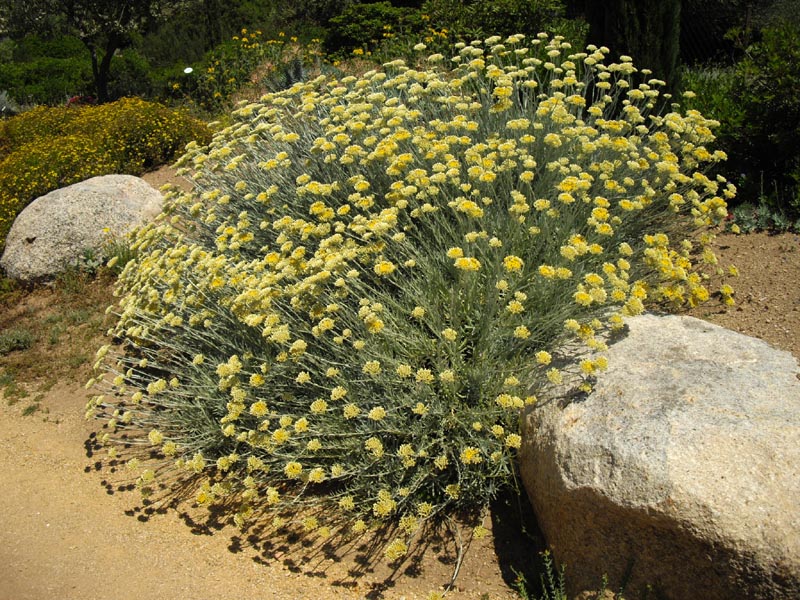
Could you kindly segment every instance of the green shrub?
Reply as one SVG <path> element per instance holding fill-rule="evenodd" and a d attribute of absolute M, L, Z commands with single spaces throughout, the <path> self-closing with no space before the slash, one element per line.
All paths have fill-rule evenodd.
<path fill-rule="evenodd" d="M 217 134 L 208 148 L 193 146 L 179 163 L 195 173 L 192 193 L 171 192 L 164 218 L 140 231 L 132 246 L 139 254 L 119 276 L 120 317 L 112 333 L 126 352 L 98 351 L 96 385 L 104 392 L 91 400 L 86 413 L 110 420 L 100 440 L 129 462 L 144 493 L 178 478 L 175 492 L 192 489 L 182 476 L 197 477 L 196 502 L 232 508 L 236 523 L 271 514 L 273 527 L 307 536 L 355 535 L 375 527 L 392 527 L 384 551 L 390 560 L 404 555 L 411 536 L 424 525 L 455 514 L 479 515 L 497 493 L 515 484 L 520 410 L 569 376 L 580 390 L 590 390 L 593 375 L 607 365 L 601 333 L 621 327 L 624 315 L 641 313 L 645 302 L 669 307 L 696 304 L 709 298 L 700 271 L 717 260 L 705 244 L 712 236 L 693 231 L 723 220 L 731 188 L 704 173 L 721 158 L 705 149 L 714 139 L 707 120 L 699 112 L 653 114 L 661 83 L 630 84 L 637 71 L 631 63 L 606 64 L 604 52 L 592 46 L 584 53 L 544 34 L 524 45 L 522 35 L 460 45 L 455 61 L 432 54 L 422 69 L 409 69 L 400 60 L 386 65 L 387 71 L 334 80 L 320 77 L 237 108 L 233 125 Z M 563 348 L 578 345 L 587 353 L 572 363 Z"/>
<path fill-rule="evenodd" d="M 58 108 L 51 108 L 44 106 L 39 106 L 22 113 L 11 119 L 0 121 L 0 160 L 25 144 L 38 142 L 44 139 L 68 134 L 80 130 L 75 124 L 75 120 L 80 117 L 80 111 L 74 110 L 68 110 L 64 107 Z"/>
<path fill-rule="evenodd" d="M 606 2 L 586 2 L 586 17 L 589 22 L 588 40 L 592 43 L 613 48 L 617 56 L 626 55 L 632 56 L 641 67 L 650 69 L 656 77 L 666 81 L 670 92 L 678 89 L 677 72 L 679 53 L 681 0 L 611 0 Z"/>
<path fill-rule="evenodd" d="M 745 106 L 746 116 L 743 128 L 737 134 L 736 145 L 732 156 L 735 166 L 747 167 L 751 173 L 758 174 L 766 181 L 762 184 L 761 177 L 752 177 L 743 184 L 753 190 L 758 186 L 773 199 L 776 207 L 790 211 L 800 217 L 800 72 L 797 67 L 800 62 L 800 23 L 785 21 L 778 25 L 764 30 L 762 40 L 749 48 L 744 59 L 737 65 L 738 91 L 736 97 Z"/>
<path fill-rule="evenodd" d="M 207 110 L 215 112 L 229 105 L 232 96 L 243 88 L 258 83 L 274 74 L 296 60 L 306 66 L 318 60 L 319 56 L 316 39 L 307 45 L 299 45 L 296 37 L 288 37 L 282 31 L 276 39 L 264 40 L 261 32 L 242 29 L 239 35 L 217 47 L 207 55 L 203 63 L 186 72 L 177 74 L 170 85 L 172 97 L 187 99 Z"/>
<path fill-rule="evenodd" d="M 718 144 L 729 156 L 725 171 L 727 176 L 736 182 L 741 191 L 738 197 L 752 201 L 764 200 L 771 211 L 792 219 L 800 218 L 800 73 L 797 68 L 800 58 L 800 25 L 788 21 L 763 30 L 761 40 L 748 47 L 744 58 L 731 69 L 688 70 L 686 86 L 698 92 L 693 105 L 706 114 L 720 121 Z"/>
<path fill-rule="evenodd" d="M 367 3 L 354 3 L 347 6 L 340 15 L 332 18 L 328 26 L 328 32 L 324 44 L 325 52 L 332 57 L 338 59 L 350 57 L 354 50 L 374 50 L 388 37 L 393 37 L 399 34 L 413 37 L 416 42 L 424 26 L 422 16 L 418 10 L 404 7 L 396 7 L 387 1 Z"/>
<path fill-rule="evenodd" d="M 504 35 L 545 31 L 563 36 L 574 43 L 583 44 L 588 28 L 583 21 L 564 19 L 565 8 L 562 0 L 538 0 L 533 2 L 517 0 L 503 0 L 492 2 L 463 2 L 459 0 L 426 0 L 419 9 L 393 5 L 387 1 L 349 4 L 339 15 L 331 19 L 324 45 L 326 53 L 334 59 L 339 60 L 353 56 L 363 56 L 381 63 L 398 58 L 411 60 L 415 53 L 413 49 L 416 44 L 424 42 L 429 53 L 446 52 L 456 42 L 469 42 L 498 32 Z"/>
<path fill-rule="evenodd" d="M 130 48 L 119 53 L 112 62 L 110 76 L 109 93 L 112 98 L 119 98 L 136 96 L 151 98 L 157 93 L 157 75 L 151 67 L 147 59 L 134 49 Z"/>
<path fill-rule="evenodd" d="M 17 214 L 33 199 L 53 190 L 98 175 L 121 173 L 137 175 L 173 159 L 192 140 L 208 141 L 210 135 L 206 126 L 182 113 L 173 111 L 161 105 L 137 99 L 124 99 L 117 102 L 98 106 L 45 108 L 39 107 L 10 119 L 0 122 L 0 248 L 4 245 L 5 238 Z"/>
<path fill-rule="evenodd" d="M 12 54 L 12 60 L 0 62 L 0 89 L 5 89 L 19 102 L 29 104 L 60 104 L 75 95 L 88 93 L 92 88 L 91 64 L 85 47 L 77 38 L 66 36 L 47 41 L 37 36 L 28 36 L 15 44 Z"/>
<path fill-rule="evenodd" d="M 79 94 L 84 94 L 92 89 L 91 66 L 87 60 L 79 58 L 60 59 L 43 57 L 29 62 L 0 65 L 0 86 L 9 89 L 14 97 L 27 104 L 63 104 L 69 97 Z"/>
<path fill-rule="evenodd" d="M 226 43 L 244 27 L 249 31 L 261 31 L 265 37 L 277 37 L 280 30 L 294 32 L 303 43 L 322 36 L 325 31 L 313 24 L 312 20 L 320 23 L 340 9 L 341 1 L 301 0 L 204 0 L 200 6 L 193 4 L 176 14 L 168 21 L 159 23 L 158 28 L 136 40 L 135 47 L 156 69 L 167 68 L 177 64 L 187 65 L 200 63 L 206 54 L 222 43 Z M 304 19 L 307 14 L 310 18 Z"/>
<path fill-rule="evenodd" d="M 84 56 L 86 52 L 85 45 L 76 37 L 67 35 L 48 38 L 37 35 L 29 35 L 16 42 L 13 54 L 13 60 L 25 62 L 45 57 L 60 59 L 66 59 Z"/>
<path fill-rule="evenodd" d="M 496 0 L 492 2 L 484 2 L 476 0 L 425 0 L 421 10 L 437 27 L 446 29 L 457 37 L 469 42 L 473 39 L 480 39 L 492 34 L 509 35 L 519 33 L 531 35 L 543 30 L 551 31 L 556 24 L 560 24 L 565 13 L 564 0 Z"/>
<path fill-rule="evenodd" d="M 29 349 L 34 341 L 34 337 L 31 331 L 24 329 L 11 329 L 0 332 L 0 356 L 3 356 L 11 352 Z"/>

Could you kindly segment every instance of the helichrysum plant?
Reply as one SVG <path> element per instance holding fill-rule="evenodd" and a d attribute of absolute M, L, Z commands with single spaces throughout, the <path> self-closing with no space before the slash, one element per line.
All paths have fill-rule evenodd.
<path fill-rule="evenodd" d="M 231 506 L 236 523 L 268 519 L 276 529 L 324 538 L 379 529 L 390 532 L 384 550 L 389 560 L 403 557 L 414 534 L 426 524 L 464 512 L 478 514 L 499 491 L 514 484 L 520 412 L 546 388 L 576 375 L 583 390 L 606 365 L 602 332 L 621 327 L 624 316 L 641 313 L 648 302 L 668 306 L 693 305 L 708 299 L 701 268 L 717 263 L 701 230 L 724 219 L 733 187 L 705 173 L 725 155 L 707 150 L 714 124 L 697 112 L 658 112 L 661 85 L 628 60 L 607 65 L 605 48 L 574 51 L 561 38 L 515 36 L 458 46 L 456 57 L 428 56 L 425 69 L 414 70 L 395 60 L 359 78 L 315 79 L 237 108 L 234 124 L 217 134 L 209 147 L 192 146 L 179 163 L 197 185 L 191 193 L 171 192 L 163 218 L 139 232 L 133 246 L 138 255 L 120 275 L 118 321 L 109 334 L 121 341 L 121 352 L 100 348 L 93 384 L 103 391 L 89 402 L 88 414 L 109 420 L 101 441 L 126 458 L 144 492 L 183 474 L 196 477 L 196 503 Z M 577 343 L 586 350 L 570 363 L 559 350 Z"/>

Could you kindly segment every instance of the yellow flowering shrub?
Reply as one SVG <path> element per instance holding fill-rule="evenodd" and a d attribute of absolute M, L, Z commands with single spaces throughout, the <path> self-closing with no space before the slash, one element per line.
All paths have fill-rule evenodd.
<path fill-rule="evenodd" d="M 457 511 L 479 511 L 502 489 L 514 483 L 520 412 L 546 387 L 563 383 L 569 373 L 587 390 L 595 373 L 606 367 L 602 334 L 649 304 L 692 305 L 709 296 L 693 258 L 702 252 L 681 238 L 721 221 L 732 186 L 706 173 L 723 156 L 706 150 L 714 123 L 696 112 L 656 112 L 661 84 L 629 63 L 606 64 L 606 49 L 574 50 L 560 38 L 516 36 L 459 46 L 450 63 L 437 59 L 421 71 L 396 60 L 359 78 L 317 79 L 238 107 L 231 126 L 217 134 L 209 146 L 192 145 L 179 163 L 197 184 L 191 193 L 172 191 L 162 219 L 140 231 L 133 246 L 140 252 L 119 278 L 119 321 L 110 333 L 123 341 L 124 354 L 99 351 L 95 383 L 104 392 L 89 403 L 88 414 L 111 420 L 102 442 L 139 440 L 158 457 L 147 462 L 157 474 L 172 470 L 200 474 L 197 503 L 238 501 L 237 523 L 254 513 L 272 512 L 275 524 L 308 536 L 324 526 L 326 535 L 358 534 L 386 524 L 400 528 L 385 552 L 391 560 L 403 556 L 409 536 L 426 523 Z M 577 342 L 587 348 L 579 364 L 566 364 L 560 349 Z"/>
<path fill-rule="evenodd" d="M 8 120 L 0 121 L 0 249 L 17 214 L 35 198 L 54 190 L 94 176 L 117 173 L 138 175 L 149 169 L 171 161 L 192 140 L 209 141 L 210 134 L 206 126 L 185 114 L 171 110 L 161 105 L 134 98 L 126 98 L 116 102 L 97 106 L 65 107 L 39 107 Z"/>

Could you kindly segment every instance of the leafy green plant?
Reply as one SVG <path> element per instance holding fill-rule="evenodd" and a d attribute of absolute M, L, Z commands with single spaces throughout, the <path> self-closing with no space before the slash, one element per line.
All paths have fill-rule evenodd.
<path fill-rule="evenodd" d="M 297 72 L 297 65 L 306 66 L 318 62 L 320 58 L 317 39 L 307 44 L 299 44 L 296 37 L 286 35 L 282 32 L 274 39 L 264 39 L 261 31 L 242 29 L 240 33 L 227 42 L 221 44 L 208 54 L 203 62 L 195 68 L 189 68 L 171 83 L 172 97 L 188 99 L 209 111 L 218 112 L 229 104 L 233 95 L 242 89 L 272 77 L 291 76 Z"/>
<path fill-rule="evenodd" d="M 16 100 L 25 104 L 62 104 L 70 97 L 76 94 L 88 93 L 92 86 L 91 66 L 85 55 L 85 49 L 78 38 L 67 36 L 58 36 L 48 40 L 36 35 L 29 35 L 14 44 L 10 60 L 0 62 L 0 89 L 6 89 Z"/>
<path fill-rule="evenodd" d="M 0 373 L 0 387 L 5 388 L 13 384 L 15 379 L 12 373 L 8 370 L 4 368 Z"/>
<path fill-rule="evenodd" d="M 18 383 L 16 373 L 10 369 L 6 367 L 0 369 L 0 386 L 3 396 L 6 400 L 7 404 L 11 406 L 17 403 L 21 399 L 29 396 L 29 392 L 24 387 Z"/>
<path fill-rule="evenodd" d="M 51 346 L 55 346 L 60 342 L 61 336 L 65 331 L 65 327 L 59 323 L 54 323 L 49 331 L 48 337 L 48 341 Z"/>
<path fill-rule="evenodd" d="M 34 341 L 34 336 L 28 329 L 10 329 L 0 332 L 0 356 L 8 354 L 11 352 L 29 349 Z"/>
<path fill-rule="evenodd" d="M 437 29 L 444 29 L 458 40 L 468 42 L 474 39 L 482 39 L 492 34 L 509 35 L 519 33 L 530 35 L 543 31 L 564 35 L 569 42 L 584 44 L 586 31 L 576 19 L 569 22 L 565 18 L 565 3 L 561 0 L 501 0 L 493 2 L 450 0 L 426 0 L 422 5 L 421 12 Z"/>
<path fill-rule="evenodd" d="M 800 91 L 800 76 L 796 67 L 800 59 L 800 25 L 794 21 L 784 20 L 769 25 L 759 32 L 749 32 L 757 38 L 745 48 L 745 57 L 730 69 L 708 69 L 688 72 L 687 85 L 698 93 L 692 105 L 720 122 L 718 145 L 729 157 L 724 173 L 739 186 L 741 198 L 766 202 L 773 213 L 784 215 L 791 221 L 800 217 Z"/>
<path fill-rule="evenodd" d="M 755 204 L 745 202 L 734 207 L 731 212 L 730 228 L 737 232 L 747 233 L 760 231 L 783 232 L 794 230 L 800 231 L 800 222 L 794 222 L 784 214 L 771 209 L 767 199 L 762 199 L 761 203 Z"/>
<path fill-rule="evenodd" d="M 349 4 L 339 15 L 331 19 L 324 45 L 326 53 L 332 57 L 340 59 L 352 55 L 354 50 L 374 50 L 388 37 L 393 37 L 399 34 L 411 36 L 418 42 L 418 34 L 423 30 L 423 20 L 420 12 L 416 9 L 394 6 L 388 1 L 381 2 L 359 3 Z"/>
<path fill-rule="evenodd" d="M 549 551 L 542 552 L 542 560 L 544 567 L 544 572 L 541 577 L 541 582 L 543 594 L 540 600 L 568 600 L 565 583 L 565 569 L 563 566 L 556 572 L 554 569 L 553 561 Z"/>
<path fill-rule="evenodd" d="M 355 536 L 377 528 L 387 534 L 383 550 L 388 560 L 402 559 L 414 534 L 457 514 L 474 517 L 474 535 L 487 534 L 479 522 L 490 500 L 515 484 L 520 410 L 573 373 L 581 390 L 591 389 L 593 375 L 607 366 L 601 333 L 623 326 L 623 316 L 641 313 L 646 302 L 669 308 L 706 301 L 702 265 L 715 263 L 708 231 L 682 239 L 725 219 L 732 187 L 706 174 L 722 156 L 705 149 L 713 140 L 712 123 L 696 111 L 655 114 L 661 82 L 631 83 L 638 72 L 631 62 L 607 64 L 605 49 L 575 50 L 561 38 L 541 34 L 527 43 L 522 35 L 459 44 L 452 60 L 432 53 L 417 70 L 398 60 L 358 77 L 317 78 L 240 106 L 207 148 L 192 144 L 178 164 L 196 183 L 192 192 L 171 191 L 163 218 L 139 231 L 131 247 L 139 253 L 119 277 L 119 319 L 112 332 L 125 352 L 98 351 L 94 384 L 102 391 L 91 400 L 86 413 L 105 419 L 108 427 L 99 440 L 123 455 L 145 493 L 166 473 L 195 478 L 194 499 L 200 505 L 221 504 L 242 527 L 252 518 L 269 516 L 275 530 L 320 539 Z M 561 352 L 566 344 L 583 346 L 588 354 L 574 365 Z"/>
<path fill-rule="evenodd" d="M 90 276 L 96 274 L 98 268 L 104 264 L 104 260 L 93 248 L 86 248 L 80 256 L 70 264 L 74 267 Z"/>
<path fill-rule="evenodd" d="M 119 275 L 128 263 L 136 258 L 137 252 L 132 248 L 129 240 L 125 239 L 115 239 L 109 240 L 104 249 L 104 255 L 107 260 L 106 267 L 112 271 L 115 275 Z"/>
<path fill-rule="evenodd" d="M 41 407 L 40 403 L 38 402 L 33 402 L 25 407 L 21 412 L 22 416 L 30 416 L 36 413 Z"/>

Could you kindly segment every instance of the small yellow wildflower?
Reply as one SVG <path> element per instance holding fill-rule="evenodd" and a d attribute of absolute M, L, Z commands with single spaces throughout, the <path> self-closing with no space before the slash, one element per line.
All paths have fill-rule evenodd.
<path fill-rule="evenodd" d="M 326 412 L 328 405 L 326 401 L 322 399 L 316 399 L 310 406 L 310 411 L 314 414 L 322 414 Z"/>
<path fill-rule="evenodd" d="M 455 260 L 454 265 L 457 269 L 468 271 L 477 271 L 481 269 L 481 264 L 476 258 L 472 257 L 463 257 Z"/>
<path fill-rule="evenodd" d="M 519 449 L 521 446 L 522 439 L 520 435 L 515 433 L 509 433 L 505 439 L 505 443 L 506 447 L 510 448 Z"/>
<path fill-rule="evenodd" d="M 441 333 L 442 337 L 447 340 L 450 341 L 455 341 L 457 337 L 457 333 L 454 329 L 450 328 L 445 328 Z"/>
<path fill-rule="evenodd" d="M 465 464 L 477 464 L 483 461 L 481 455 L 480 450 L 472 446 L 468 446 L 463 448 L 460 454 L 460 460 Z"/>
<path fill-rule="evenodd" d="M 563 382 L 563 378 L 561 372 L 556 368 L 552 368 L 546 372 L 546 376 L 550 383 L 557 385 L 561 384 Z"/>
<path fill-rule="evenodd" d="M 417 370 L 415 377 L 416 381 L 420 383 L 429 384 L 433 382 L 435 378 L 433 374 L 430 369 L 421 368 Z"/>
<path fill-rule="evenodd" d="M 259 418 L 265 416 L 268 412 L 268 407 L 266 403 L 262 400 L 258 400 L 252 404 L 249 409 L 249 413 Z"/>
<path fill-rule="evenodd" d="M 372 420 L 377 421 L 383 420 L 386 416 L 387 413 L 384 407 L 379 406 L 371 409 L 367 414 L 368 418 Z"/>
<path fill-rule="evenodd" d="M 513 334 L 515 338 L 523 339 L 527 339 L 531 334 L 530 330 L 524 325 L 521 325 L 516 327 Z"/>
<path fill-rule="evenodd" d="M 382 442 L 378 438 L 373 436 L 366 440 L 364 444 L 365 449 L 369 451 L 373 456 L 377 458 L 381 458 L 384 454 L 384 450 Z"/>
<path fill-rule="evenodd" d="M 406 543 L 399 539 L 395 539 L 386 547 L 385 556 L 391 561 L 397 560 L 405 556 L 408 551 L 408 547 Z"/>
<path fill-rule="evenodd" d="M 302 472 L 303 468 L 301 463 L 295 461 L 291 461 L 286 464 L 284 471 L 285 475 L 292 479 L 299 477 Z"/>
<path fill-rule="evenodd" d="M 330 395 L 330 399 L 333 401 L 339 400 L 343 398 L 347 395 L 347 389 L 342 386 L 336 386 L 331 390 Z"/>
<path fill-rule="evenodd" d="M 507 272 L 518 272 L 522 270 L 524 263 L 522 259 L 517 256 L 513 255 L 507 255 L 503 261 L 504 267 Z"/>
<path fill-rule="evenodd" d="M 415 406 L 411 409 L 413 413 L 418 415 L 423 416 L 427 414 L 429 410 L 428 406 L 421 402 L 417 402 Z"/>
<path fill-rule="evenodd" d="M 381 367 L 380 362 L 376 360 L 367 361 L 362 368 L 362 372 L 366 374 L 375 376 L 381 373 Z"/>
<path fill-rule="evenodd" d="M 379 261 L 374 267 L 374 271 L 377 275 L 382 276 L 389 275 L 395 271 L 396 267 L 392 262 L 388 261 Z"/>
<path fill-rule="evenodd" d="M 345 419 L 350 419 L 354 418 L 359 415 L 361 411 L 359 407 L 355 404 L 349 403 L 343 407 L 343 412 Z"/>
<path fill-rule="evenodd" d="M 518 300 L 514 299 L 509 302 L 506 307 L 507 312 L 514 314 L 518 314 L 524 312 L 524 305 Z"/>

